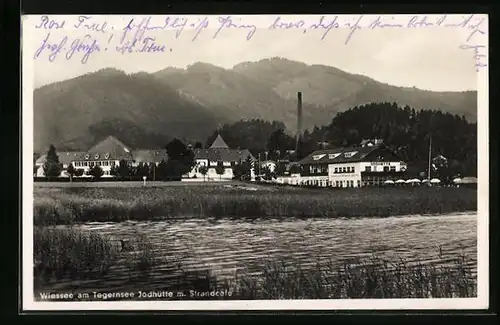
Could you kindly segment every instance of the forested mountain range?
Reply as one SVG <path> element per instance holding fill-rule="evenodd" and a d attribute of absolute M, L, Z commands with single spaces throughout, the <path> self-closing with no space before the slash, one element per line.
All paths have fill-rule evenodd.
<path fill-rule="evenodd" d="M 303 125 L 311 130 L 316 126 L 320 127 L 330 123 L 337 113 L 364 104 L 373 103 L 394 102 L 401 106 L 407 105 L 417 110 L 433 109 L 463 116 L 474 123 L 477 113 L 476 92 L 435 92 L 392 86 L 378 82 L 365 76 L 351 74 L 329 66 L 311 65 L 279 58 L 275 58 L 252 62 L 237 64 L 233 69 L 225 69 L 204 63 L 196 63 L 184 69 L 169 68 L 153 73 L 128 74 L 114 69 L 106 69 L 68 80 L 44 86 L 34 91 L 34 138 L 35 152 L 44 151 L 51 143 L 61 150 L 84 150 L 111 134 L 133 148 L 152 148 L 165 145 L 174 136 L 188 142 L 204 141 L 218 127 L 244 120 L 276 121 L 284 124 L 286 133 L 294 134 L 296 125 L 296 92 L 303 92 Z"/>

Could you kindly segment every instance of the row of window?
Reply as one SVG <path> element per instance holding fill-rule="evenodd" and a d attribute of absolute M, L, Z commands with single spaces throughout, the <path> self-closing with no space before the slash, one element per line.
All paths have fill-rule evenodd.
<path fill-rule="evenodd" d="M 334 169 L 334 173 L 354 173 L 355 171 L 355 167 L 351 166 L 349 167 L 337 167 Z"/>
<path fill-rule="evenodd" d="M 310 165 L 309 168 L 309 173 L 312 174 L 326 174 L 328 170 L 328 166 L 326 165 Z"/>
<path fill-rule="evenodd" d="M 115 166 L 116 162 L 114 161 L 81 161 L 77 161 L 73 163 L 75 167 L 92 167 L 96 165 L 99 166 Z"/>
<path fill-rule="evenodd" d="M 207 173 L 216 172 L 216 168 L 210 168 L 212 167 L 208 168 Z M 195 167 L 194 170 L 194 172 L 198 173 L 200 172 L 200 168 L 199 167 Z M 230 168 L 224 168 L 224 173 L 225 173 L 229 170 L 233 170 Z"/>
<path fill-rule="evenodd" d="M 383 169 L 384 172 L 390 172 L 388 171 L 395 172 L 396 170 L 396 166 L 384 166 Z M 365 171 L 367 172 L 371 172 L 372 170 L 371 166 L 365 166 Z"/>
<path fill-rule="evenodd" d="M 353 180 L 337 181 L 316 180 L 309 180 L 305 182 L 304 181 L 303 185 L 314 186 L 323 186 L 338 187 L 347 188 L 354 187 L 355 184 Z M 361 183 L 358 179 L 357 183 L 357 187 L 361 187 Z"/>

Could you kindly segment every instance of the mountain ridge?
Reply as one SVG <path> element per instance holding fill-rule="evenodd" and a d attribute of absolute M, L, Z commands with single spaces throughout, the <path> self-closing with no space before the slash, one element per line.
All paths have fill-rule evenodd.
<path fill-rule="evenodd" d="M 105 68 L 76 77 L 37 88 L 34 92 L 34 132 L 35 150 L 39 150 L 51 143 L 66 149 L 85 149 L 98 139 L 108 135 L 113 135 L 134 147 L 156 147 L 166 144 L 167 139 L 174 137 L 183 139 L 204 141 L 217 127 L 243 119 L 259 118 L 270 121 L 282 121 L 290 132 L 294 132 L 296 125 L 296 92 L 303 92 L 303 126 L 308 129 L 329 123 L 337 113 L 352 107 L 372 102 L 395 102 L 401 106 L 410 106 L 416 109 L 437 109 L 454 114 L 463 115 L 473 122 L 477 117 L 477 91 L 457 91 L 439 92 L 389 85 L 366 76 L 349 73 L 335 67 L 317 64 L 313 65 L 281 58 L 270 58 L 252 62 L 242 62 L 228 69 L 204 62 L 196 62 L 184 68 L 167 67 L 156 72 L 127 73 L 116 68 Z"/>

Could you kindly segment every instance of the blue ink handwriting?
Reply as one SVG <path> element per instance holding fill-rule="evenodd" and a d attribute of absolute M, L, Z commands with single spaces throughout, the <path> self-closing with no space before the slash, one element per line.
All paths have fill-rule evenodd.
<path fill-rule="evenodd" d="M 246 39 L 249 40 L 252 38 L 255 33 L 257 28 L 255 25 L 235 24 L 231 16 L 227 16 L 225 17 L 218 17 L 218 21 L 220 24 L 219 28 L 217 30 L 213 36 L 214 40 L 216 38 L 223 29 L 230 28 L 238 28 L 247 29 L 249 30 L 247 34 Z"/>
<path fill-rule="evenodd" d="M 192 27 L 196 26 L 195 30 L 196 32 L 193 38 L 192 37 L 192 41 L 195 41 L 202 31 L 209 26 L 209 22 L 208 17 L 204 17 L 204 19 L 200 21 L 199 20 L 197 24 L 192 24 Z"/>
<path fill-rule="evenodd" d="M 339 28 L 339 23 L 337 22 L 338 16 L 335 16 L 329 23 L 325 23 L 324 20 L 325 20 L 325 16 L 321 16 L 321 17 L 318 23 L 313 24 L 307 29 L 303 31 L 305 32 L 308 30 L 321 28 L 325 30 L 320 40 L 324 40 L 327 35 L 330 31 L 331 29 L 335 28 Z"/>
<path fill-rule="evenodd" d="M 58 44 L 57 42 L 51 43 L 49 40 L 51 34 L 49 32 L 46 37 L 42 42 L 41 46 L 37 49 L 34 55 L 34 59 L 37 59 L 46 49 L 50 53 L 48 57 L 49 61 L 52 62 L 54 61 L 59 53 L 64 50 L 64 46 L 66 43 L 68 39 L 67 37 L 62 38 Z"/>
<path fill-rule="evenodd" d="M 401 24 L 393 24 L 386 22 L 383 21 L 381 16 L 378 16 L 374 21 L 369 24 L 368 28 L 374 29 L 377 28 L 400 28 L 404 26 Z"/>
<path fill-rule="evenodd" d="M 290 29 L 294 28 L 296 29 L 303 28 L 305 24 L 304 20 L 300 20 L 296 22 L 284 22 L 280 16 L 278 16 L 275 20 L 275 21 L 267 28 L 271 30 L 278 29 Z"/>
<path fill-rule="evenodd" d="M 51 19 L 50 20 L 48 16 L 44 15 L 42 17 L 41 15 L 41 20 L 39 24 L 34 27 L 37 29 L 42 29 L 40 28 L 47 29 L 60 29 L 64 28 L 65 24 L 65 20 L 63 20 L 60 22 Z"/>
<path fill-rule="evenodd" d="M 66 51 L 65 56 L 66 60 L 71 60 L 76 53 L 84 53 L 80 61 L 82 64 L 86 64 L 91 54 L 95 52 L 99 52 L 100 48 L 98 44 L 96 39 L 93 39 L 91 35 L 85 35 L 82 39 L 78 38 L 73 41 L 70 46 L 69 49 L 65 46 L 68 42 L 68 38 L 69 37 L 65 36 L 57 42 L 49 40 L 51 36 L 50 31 L 46 36 L 41 45 L 37 50 L 34 55 L 34 59 L 38 59 L 43 53 L 48 52 L 48 60 L 52 62 L 57 58 L 59 53 Z"/>
<path fill-rule="evenodd" d="M 107 24 L 106 20 L 104 23 L 88 22 L 93 18 L 90 16 L 84 16 L 82 15 L 78 17 L 78 23 L 73 26 L 76 28 L 84 28 L 88 30 L 98 32 L 105 33 L 106 31 Z"/>
<path fill-rule="evenodd" d="M 83 55 L 80 61 L 82 64 L 86 64 L 90 56 L 94 52 L 99 52 L 100 48 L 98 44 L 96 39 L 92 39 L 92 35 L 85 35 L 82 39 L 76 38 L 72 43 L 70 49 L 66 54 L 66 59 L 69 60 L 72 58 L 75 53 L 83 52 Z"/>
<path fill-rule="evenodd" d="M 347 26 L 350 30 L 344 44 L 347 45 L 351 39 L 353 35 L 357 30 L 361 29 L 361 25 L 360 24 L 363 17 L 363 15 L 361 15 L 356 21 L 354 24 L 352 24 L 348 22 L 346 24 L 346 28 Z"/>

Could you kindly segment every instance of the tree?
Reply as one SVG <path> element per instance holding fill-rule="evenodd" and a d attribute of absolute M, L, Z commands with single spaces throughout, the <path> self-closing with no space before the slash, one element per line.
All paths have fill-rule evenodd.
<path fill-rule="evenodd" d="M 205 182 L 206 173 L 207 174 L 208 172 L 208 167 L 205 165 L 203 165 L 199 167 L 199 172 L 203 175 L 204 179 Z"/>
<path fill-rule="evenodd" d="M 155 178 L 159 180 L 165 180 L 167 175 L 167 163 L 166 161 L 162 159 L 154 171 L 155 173 Z"/>
<path fill-rule="evenodd" d="M 123 179 L 124 178 L 130 177 L 133 173 L 133 172 L 127 161 L 123 159 L 119 161 L 119 166 L 115 165 L 111 167 L 110 174 L 112 175 Z"/>
<path fill-rule="evenodd" d="M 140 162 L 137 167 L 134 168 L 134 173 L 133 171 L 134 176 L 139 177 L 142 179 L 145 175 L 146 177 L 149 175 L 150 169 L 147 163 Z"/>
<path fill-rule="evenodd" d="M 74 167 L 72 163 L 70 163 L 66 170 L 66 172 L 69 174 L 70 180 L 71 183 L 73 179 L 73 177 L 76 173 L 76 169 Z"/>
<path fill-rule="evenodd" d="M 275 173 L 276 175 L 281 176 L 285 175 L 286 169 L 286 164 L 283 162 L 277 162 L 275 169 Z"/>
<path fill-rule="evenodd" d="M 191 171 L 195 164 L 194 152 L 186 146 L 183 142 L 176 138 L 175 138 L 166 145 L 166 148 L 168 156 L 167 167 L 166 171 L 169 178 L 180 178 L 187 173 Z"/>
<path fill-rule="evenodd" d="M 269 166 L 263 166 L 261 172 L 262 175 L 263 173 L 263 178 L 266 180 L 272 180 L 275 176 L 275 175 L 271 170 Z"/>
<path fill-rule="evenodd" d="M 244 161 L 241 161 L 233 167 L 233 178 L 235 179 L 247 181 L 251 180 L 252 159 L 249 155 Z"/>
<path fill-rule="evenodd" d="M 225 171 L 225 167 L 223 166 L 223 162 L 221 161 L 220 160 L 217 164 L 216 168 L 215 169 L 216 173 L 220 176 L 220 180 L 222 179 L 222 175 L 223 175 Z"/>
<path fill-rule="evenodd" d="M 60 164 L 58 155 L 57 155 L 55 147 L 52 145 L 50 145 L 48 152 L 46 156 L 46 160 L 43 166 L 44 174 L 46 177 L 50 178 L 55 177 L 59 177 L 61 173 L 62 169 L 62 165 Z"/>
<path fill-rule="evenodd" d="M 267 142 L 267 149 L 272 152 L 278 152 L 283 153 L 287 151 L 287 150 L 291 150 L 294 149 L 294 139 L 290 136 L 286 134 L 285 133 L 283 129 L 278 129 L 272 133 Z"/>
<path fill-rule="evenodd" d="M 76 177 L 80 177 L 83 176 L 84 172 L 84 169 L 78 168 L 75 171 L 75 175 Z"/>
<path fill-rule="evenodd" d="M 197 141 L 194 146 L 195 149 L 202 149 L 203 147 L 202 143 L 199 141 Z"/>
<path fill-rule="evenodd" d="M 101 178 L 102 177 L 104 173 L 101 167 L 97 165 L 95 165 L 89 170 L 88 175 L 89 175 L 93 177 L 93 180 L 97 180 Z"/>

